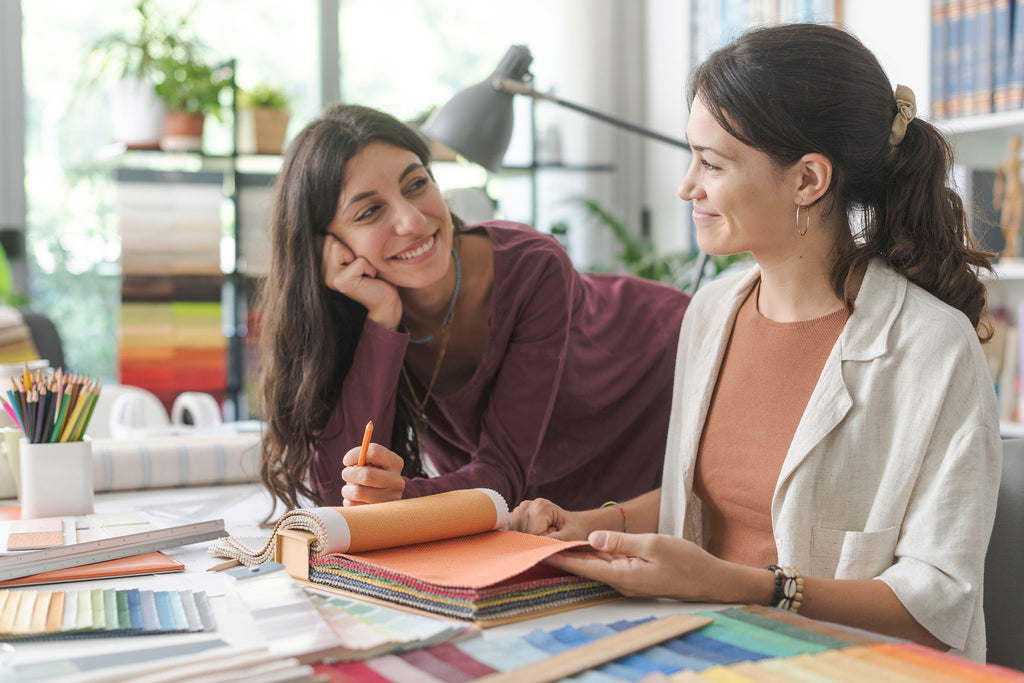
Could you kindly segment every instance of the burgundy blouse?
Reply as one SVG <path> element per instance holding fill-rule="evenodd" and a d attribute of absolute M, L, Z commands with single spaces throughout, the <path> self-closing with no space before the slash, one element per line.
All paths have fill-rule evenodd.
<path fill-rule="evenodd" d="M 631 276 L 577 273 L 563 247 L 553 238 L 524 225 L 493 220 L 467 229 L 487 234 L 492 243 L 494 272 L 490 328 L 482 358 L 470 382 L 451 395 L 431 398 L 426 410 L 429 425 L 420 436 L 424 452 L 440 476 L 406 480 L 405 498 L 463 488 L 486 487 L 497 490 L 512 507 L 525 499 L 545 497 L 568 509 L 589 509 L 609 500 L 627 500 L 657 486 L 664 456 L 678 334 L 689 296 L 669 286 Z M 343 454 L 359 443 L 367 420 L 374 420 L 374 441 L 389 447 L 401 370 L 409 335 L 366 322 L 336 408 L 325 428 L 311 467 L 311 483 L 328 505 L 341 505 Z"/>

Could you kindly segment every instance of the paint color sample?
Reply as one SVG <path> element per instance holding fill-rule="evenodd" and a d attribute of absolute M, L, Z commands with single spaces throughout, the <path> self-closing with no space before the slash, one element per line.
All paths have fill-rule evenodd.
<path fill-rule="evenodd" d="M 40 549 L 65 545 L 62 520 L 58 518 L 45 518 L 43 519 L 13 520 L 9 522 L 6 546 L 7 551 Z"/>
<path fill-rule="evenodd" d="M 0 640 L 43 640 L 97 636 L 121 636 L 176 632 L 206 632 L 215 630 L 215 620 L 205 593 L 189 591 L 151 591 L 108 589 L 82 589 L 67 591 L 0 590 Z"/>
<path fill-rule="evenodd" d="M 609 683 L 613 681 L 649 681 L 745 683 L 755 681 L 822 681 L 882 680 L 910 683 L 944 680 L 1024 681 L 1024 673 L 994 665 L 977 663 L 911 643 L 889 639 L 818 622 L 786 612 L 749 606 L 697 613 L 715 620 L 704 628 L 637 651 L 613 661 L 577 659 L 579 673 L 570 679 L 582 683 Z M 357 680 L 377 683 L 438 680 L 467 681 L 495 672 L 505 675 L 503 680 L 517 680 L 517 669 L 553 657 L 578 657 L 576 650 L 653 619 L 532 630 L 526 635 L 491 639 L 477 638 L 435 645 L 404 654 L 382 656 L 354 662 L 315 665 L 314 670 L 329 680 Z M 788 653 L 784 655 L 765 655 L 764 649 Z"/>

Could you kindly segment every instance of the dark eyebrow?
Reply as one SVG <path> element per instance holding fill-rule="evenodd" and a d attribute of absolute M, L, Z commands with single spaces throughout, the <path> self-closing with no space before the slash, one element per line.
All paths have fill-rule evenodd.
<path fill-rule="evenodd" d="M 692 150 L 704 153 L 705 152 L 710 152 L 716 155 L 725 159 L 733 159 L 730 155 L 726 154 L 715 148 L 707 146 L 695 145 L 691 144 L 691 148 Z"/>
<path fill-rule="evenodd" d="M 400 182 L 406 178 L 411 173 L 421 168 L 425 168 L 424 165 L 418 162 L 414 162 L 405 168 L 398 178 Z M 369 191 L 355 195 L 349 199 L 346 205 L 346 207 L 365 199 L 373 196 L 377 193 L 374 191 Z"/>

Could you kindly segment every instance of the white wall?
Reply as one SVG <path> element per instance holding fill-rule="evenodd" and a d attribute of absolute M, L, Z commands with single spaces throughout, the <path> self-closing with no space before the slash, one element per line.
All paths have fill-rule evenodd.
<path fill-rule="evenodd" d="M 690 36 L 690 0 L 646 0 L 645 32 L 646 38 L 644 48 L 646 69 L 643 73 L 644 82 L 645 126 L 665 135 L 684 140 L 688 113 L 685 98 L 686 82 L 689 70 Z M 662 252 L 682 251 L 689 248 L 691 227 L 690 204 L 679 199 L 676 192 L 690 159 L 688 151 L 654 140 L 648 140 L 643 144 L 646 155 L 645 179 L 642 200 L 649 212 L 651 223 L 651 237 Z"/>
<path fill-rule="evenodd" d="M 906 85 L 915 92 L 919 112 L 925 116 L 930 110 L 930 4 L 928 0 L 857 0 L 843 3 L 843 26 L 857 37 L 876 55 L 894 87 L 898 84 Z"/>

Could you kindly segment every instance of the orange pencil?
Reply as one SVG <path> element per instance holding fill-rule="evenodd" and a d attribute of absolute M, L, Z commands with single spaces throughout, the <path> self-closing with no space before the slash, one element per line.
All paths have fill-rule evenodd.
<path fill-rule="evenodd" d="M 364 466 L 369 445 L 373 429 L 373 423 L 372 420 L 367 423 L 365 430 L 357 463 L 357 466 Z"/>

